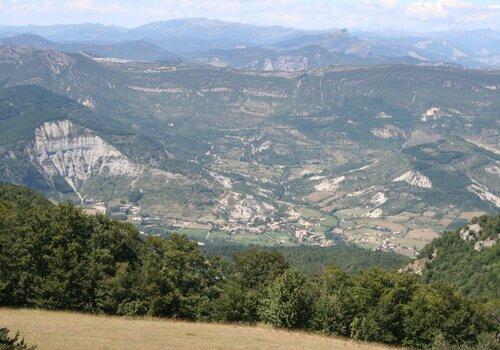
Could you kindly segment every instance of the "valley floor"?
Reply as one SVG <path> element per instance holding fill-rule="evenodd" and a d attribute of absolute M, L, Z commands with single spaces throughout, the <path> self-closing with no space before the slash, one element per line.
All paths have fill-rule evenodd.
<path fill-rule="evenodd" d="M 18 330 L 29 344 L 36 344 L 38 350 L 51 349 L 154 349 L 312 349 L 381 350 L 390 348 L 382 345 L 353 342 L 331 337 L 259 327 L 184 322 L 149 318 L 133 318 L 102 316 L 75 313 L 20 309 L 9 309 L 1 308 L 0 313 L 0 326 L 9 328 L 12 336 Z"/>

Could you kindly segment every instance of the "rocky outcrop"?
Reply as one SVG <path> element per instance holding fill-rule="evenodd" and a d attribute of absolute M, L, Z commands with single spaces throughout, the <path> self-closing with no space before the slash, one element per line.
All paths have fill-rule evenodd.
<path fill-rule="evenodd" d="M 426 267 L 435 259 L 437 255 L 437 251 L 435 249 L 430 257 L 426 257 L 418 259 L 417 259 L 403 268 L 399 270 L 400 272 L 414 274 L 419 275 L 421 276 Z"/>
<path fill-rule="evenodd" d="M 460 234 L 461 239 L 467 242 L 476 240 L 480 237 L 481 233 L 481 229 L 482 229 L 480 225 L 476 223 L 470 224 L 465 227 L 459 231 L 459 236 Z M 500 233 L 495 236 L 489 237 L 483 240 L 478 240 L 474 245 L 474 251 L 480 252 L 486 249 L 490 248 L 494 246 L 500 237 Z"/>
<path fill-rule="evenodd" d="M 383 205 L 386 201 L 387 203 L 388 198 L 387 198 L 385 193 L 383 192 L 378 192 L 371 198 L 370 203 L 374 205 Z"/>
<path fill-rule="evenodd" d="M 443 117 L 448 117 L 449 115 L 441 110 L 439 107 L 433 107 L 422 113 L 421 117 L 421 121 L 426 122 L 435 119 Z"/>
<path fill-rule="evenodd" d="M 363 217 L 372 218 L 377 218 L 381 217 L 383 213 L 382 209 L 378 208 L 377 208 L 363 215 Z"/>
<path fill-rule="evenodd" d="M 493 203 L 496 207 L 500 208 L 500 198 L 494 194 L 490 192 L 488 188 L 485 186 L 473 180 L 472 179 L 473 183 L 467 187 L 467 190 L 472 193 L 473 193 L 478 196 L 481 200 Z"/>
<path fill-rule="evenodd" d="M 481 226 L 480 225 L 476 223 L 477 224 L 470 224 L 465 227 L 461 229 L 459 233 L 461 238 L 465 241 L 469 241 L 474 240 L 479 236 L 481 230 Z"/>
<path fill-rule="evenodd" d="M 218 211 L 223 211 L 227 212 L 230 222 L 251 222 L 257 219 L 264 219 L 276 211 L 276 209 L 271 204 L 258 200 L 252 195 L 236 193 L 238 192 L 229 191 L 225 197 L 220 201 Z"/>
<path fill-rule="evenodd" d="M 412 171 L 410 170 L 400 176 L 395 178 L 392 182 L 405 182 L 413 186 L 424 188 L 432 188 L 432 183 L 430 179 L 424 175 L 417 171 Z"/>
<path fill-rule="evenodd" d="M 397 138 L 404 137 L 405 135 L 404 131 L 403 131 L 399 128 L 393 125 L 388 124 L 382 127 L 376 128 L 372 128 L 371 130 L 372 134 L 379 138 L 386 139 Z"/>
<path fill-rule="evenodd" d="M 287 55 L 283 56 L 279 56 L 277 59 L 266 58 L 264 62 L 262 70 L 267 71 L 288 71 L 288 72 L 304 70 L 309 67 L 308 58 L 303 56 L 294 56 Z"/>
<path fill-rule="evenodd" d="M 326 179 L 315 185 L 314 188 L 317 191 L 334 191 L 338 188 L 340 183 L 345 180 L 346 176 L 341 176 L 331 179 Z"/>
<path fill-rule="evenodd" d="M 51 180 L 56 176 L 62 176 L 68 184 L 81 197 L 78 190 L 82 183 L 94 175 L 119 176 L 140 176 L 143 171 L 141 167 L 130 161 L 119 151 L 90 130 L 79 126 L 68 120 L 58 120 L 60 121 L 45 122 L 35 131 L 34 154 L 34 160 L 43 173 Z"/>
<path fill-rule="evenodd" d="M 485 250 L 483 249 L 488 249 L 494 246 L 498 240 L 500 234 L 496 237 L 490 237 L 484 240 L 476 242 L 474 246 L 474 250 L 479 252 Z"/>

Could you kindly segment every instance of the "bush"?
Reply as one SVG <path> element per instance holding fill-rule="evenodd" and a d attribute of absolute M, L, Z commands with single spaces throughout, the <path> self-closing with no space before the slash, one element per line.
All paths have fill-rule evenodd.
<path fill-rule="evenodd" d="M 477 344 L 479 334 L 493 330 L 495 326 L 469 302 L 447 286 L 421 286 L 412 299 L 405 307 L 406 315 L 404 321 L 404 326 L 405 336 L 402 343 L 407 346 L 422 348 L 431 346 L 436 340 L 442 337 L 447 344 L 456 345 L 470 345 Z"/>
<path fill-rule="evenodd" d="M 268 288 L 264 299 L 259 309 L 259 313 L 263 321 L 274 326 L 289 328 L 308 328 L 310 323 L 313 309 L 314 295 L 312 287 L 301 273 L 296 268 L 291 268 L 273 282 Z"/>
<path fill-rule="evenodd" d="M 232 270 L 224 285 L 219 299 L 215 300 L 213 318 L 217 320 L 226 321 L 254 323 L 260 321 L 258 310 L 260 304 L 264 297 L 264 292 L 267 286 L 274 281 L 276 277 L 280 276 L 285 272 L 289 265 L 281 253 L 253 247 L 245 251 L 234 254 Z"/>
<path fill-rule="evenodd" d="M 32 350 L 36 348 L 35 346 L 30 346 L 25 343 L 24 339 L 20 339 L 19 333 L 16 333 L 14 337 L 9 337 L 9 330 L 6 328 L 0 328 L 0 350 Z"/>

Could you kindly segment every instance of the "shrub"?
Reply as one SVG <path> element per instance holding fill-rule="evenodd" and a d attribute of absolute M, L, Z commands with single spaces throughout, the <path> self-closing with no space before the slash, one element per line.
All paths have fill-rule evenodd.
<path fill-rule="evenodd" d="M 24 339 L 21 339 L 19 333 L 15 333 L 14 337 L 9 336 L 9 330 L 6 328 L 0 328 L 0 350 L 32 350 L 36 348 L 35 346 L 30 346 L 25 343 Z"/>
<path fill-rule="evenodd" d="M 268 288 L 266 292 L 266 296 L 262 302 L 259 312 L 262 320 L 265 322 L 275 326 L 289 328 L 308 328 L 310 323 L 313 309 L 314 294 L 312 287 L 301 273 L 296 268 L 291 268 L 273 282 Z"/>

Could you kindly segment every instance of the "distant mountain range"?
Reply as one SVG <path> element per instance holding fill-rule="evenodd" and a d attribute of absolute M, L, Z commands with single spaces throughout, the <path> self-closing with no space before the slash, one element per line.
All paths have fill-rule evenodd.
<path fill-rule="evenodd" d="M 190 18 L 149 23 L 133 29 L 99 24 L 87 24 L 40 26 L 0 26 L 1 45 L 23 45 L 48 48 L 69 52 L 83 52 L 92 56 L 132 60 L 177 62 L 181 59 L 198 63 L 258 70 L 275 70 L 294 71 L 330 65 L 367 65 L 389 63 L 428 64 L 457 64 L 475 68 L 494 68 L 500 66 L 500 33 L 488 30 L 433 32 L 420 34 L 410 33 L 381 33 L 361 32 L 354 34 L 344 29 L 336 29 L 321 31 L 309 31 L 278 26 L 259 26 L 211 20 L 204 18 Z"/>

